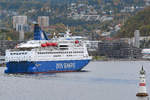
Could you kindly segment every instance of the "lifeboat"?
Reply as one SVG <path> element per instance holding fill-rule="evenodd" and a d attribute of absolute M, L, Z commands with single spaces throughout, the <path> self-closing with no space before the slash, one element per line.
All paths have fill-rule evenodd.
<path fill-rule="evenodd" d="M 57 46 L 59 44 L 56 43 L 52 43 L 52 46 Z"/>
<path fill-rule="evenodd" d="M 54 44 L 50 43 L 47 42 L 46 45 L 48 46 L 52 46 Z"/>
<path fill-rule="evenodd" d="M 78 44 L 80 42 L 77 40 L 76 39 L 75 44 Z"/>
<path fill-rule="evenodd" d="M 55 43 L 52 43 L 46 42 L 42 47 L 46 47 L 45 46 L 46 43 L 46 46 L 57 46 L 59 44 Z"/>
<path fill-rule="evenodd" d="M 48 44 L 45 43 L 41 44 L 41 47 L 46 47 L 47 45 Z"/>

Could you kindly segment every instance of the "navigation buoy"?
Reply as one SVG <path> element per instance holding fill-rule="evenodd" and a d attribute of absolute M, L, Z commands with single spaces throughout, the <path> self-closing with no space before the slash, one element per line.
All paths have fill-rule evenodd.
<path fill-rule="evenodd" d="M 146 88 L 146 81 L 145 77 L 146 73 L 142 65 L 142 69 L 140 71 L 140 77 L 139 78 L 140 80 L 138 93 L 135 95 L 138 97 L 147 97 L 148 95 Z"/>

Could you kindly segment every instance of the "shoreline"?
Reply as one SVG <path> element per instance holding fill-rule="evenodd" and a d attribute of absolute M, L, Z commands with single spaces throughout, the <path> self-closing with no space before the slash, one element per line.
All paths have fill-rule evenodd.
<path fill-rule="evenodd" d="M 95 62 L 96 61 L 150 61 L 150 60 L 146 59 L 129 59 L 131 58 L 127 59 L 112 59 L 109 58 L 105 59 L 92 59 L 91 61 Z"/>

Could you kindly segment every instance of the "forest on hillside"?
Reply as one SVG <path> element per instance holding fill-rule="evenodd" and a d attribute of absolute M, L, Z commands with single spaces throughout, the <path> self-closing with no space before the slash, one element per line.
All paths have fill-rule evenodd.
<path fill-rule="evenodd" d="M 120 33 L 117 35 L 120 37 L 132 37 L 134 35 L 134 31 L 136 30 L 140 30 L 141 36 L 149 36 L 150 34 L 150 7 L 148 7 L 143 10 L 137 13 L 136 15 L 129 18 L 122 27 Z"/>

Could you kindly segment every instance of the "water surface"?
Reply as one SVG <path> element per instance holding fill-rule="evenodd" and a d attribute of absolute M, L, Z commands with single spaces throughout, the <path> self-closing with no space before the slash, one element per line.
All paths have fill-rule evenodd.
<path fill-rule="evenodd" d="M 10 74 L 8 75 L 3 73 L 5 68 L 0 68 L 0 100 L 137 100 L 136 96 L 135 96 L 138 90 L 138 77 L 139 71 L 142 65 L 143 65 L 147 75 L 147 89 L 149 94 L 150 92 L 150 62 L 148 61 L 101 61 L 99 62 L 91 62 L 85 67 L 83 72 L 79 72 L 59 73 L 48 74 L 28 75 L 14 75 Z"/>

